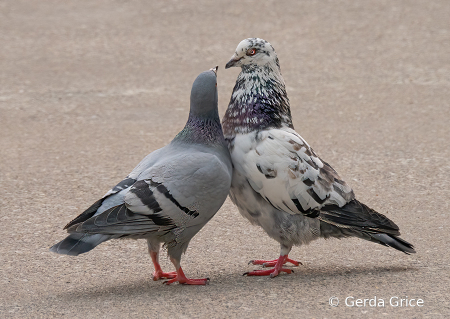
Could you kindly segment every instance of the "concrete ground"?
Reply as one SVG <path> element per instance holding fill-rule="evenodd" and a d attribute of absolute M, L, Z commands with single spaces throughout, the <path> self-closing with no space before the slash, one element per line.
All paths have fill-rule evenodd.
<path fill-rule="evenodd" d="M 407 318 L 448 318 L 450 314 L 449 220 L 450 180 L 450 4 L 449 0 L 287 1 L 151 1 L 139 0 L 54 1 L 4 1 L 0 1 L 0 318 Z M 295 127 L 324 160 L 330 163 L 354 189 L 358 199 L 390 217 L 401 227 L 402 237 L 415 245 L 418 254 L 408 256 L 389 248 L 356 239 L 319 241 L 292 250 L 291 257 L 304 262 L 294 273 L 273 279 L 241 276 L 245 272 L 258 267 L 246 265 L 250 259 L 278 257 L 278 244 L 242 218 L 229 200 L 194 239 L 181 262 L 188 277 L 211 277 L 210 286 L 167 286 L 151 280 L 152 267 L 144 241 L 111 241 L 78 258 L 49 253 L 48 248 L 66 235 L 62 227 L 124 177 L 146 154 L 167 144 L 183 126 L 187 118 L 191 84 L 199 73 L 219 64 L 220 114 L 224 113 L 239 69 L 223 70 L 241 39 L 256 36 L 270 41 L 277 51 L 289 93 Z M 351 306 L 352 300 L 377 297 L 385 302 L 385 307 Z M 411 305 L 395 306 L 396 297 L 415 301 Z M 340 300 L 338 307 L 329 306 L 329 299 L 334 296 Z M 161 261 L 164 269 L 173 269 L 166 257 Z M 424 299 L 421 307 L 416 305 L 417 299 Z"/>

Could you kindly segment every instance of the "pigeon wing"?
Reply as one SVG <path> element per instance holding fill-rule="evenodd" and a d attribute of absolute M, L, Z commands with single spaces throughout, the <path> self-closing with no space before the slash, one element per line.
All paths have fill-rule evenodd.
<path fill-rule="evenodd" d="M 90 218 L 99 214 L 116 206 L 118 206 L 124 203 L 124 196 L 128 190 L 138 179 L 140 173 L 151 166 L 159 158 L 159 154 L 164 151 L 167 147 L 159 149 L 151 153 L 144 158 L 133 170 L 127 177 L 112 188 L 100 199 L 78 216 L 67 224 L 63 229 L 67 229 L 77 224 L 84 222 Z"/>
<path fill-rule="evenodd" d="M 244 171 L 250 186 L 276 208 L 291 214 L 304 214 L 310 217 L 318 217 L 320 208 L 326 205 L 336 205 L 341 207 L 354 198 L 353 190 L 344 182 L 330 165 L 319 158 L 308 144 L 294 130 L 287 128 L 285 129 L 270 129 L 256 133 L 254 140 L 247 143 L 240 141 L 234 145 L 248 146 L 246 150 L 232 152 L 234 156 L 242 157 L 233 162 L 241 163 L 240 171 Z"/>
<path fill-rule="evenodd" d="M 113 197 L 117 194 L 131 186 L 137 181 L 132 178 L 127 177 L 106 193 L 102 198 L 97 201 L 82 213 L 74 219 L 67 224 L 63 229 L 67 229 L 72 226 L 83 222 L 87 220 L 96 214 L 99 208 L 103 205 L 104 201 L 108 198 L 112 201 L 117 201 L 110 197 Z"/>
<path fill-rule="evenodd" d="M 166 232 L 175 228 L 183 229 L 195 225 L 204 225 L 220 207 L 226 197 L 230 182 L 230 174 L 225 165 L 214 155 L 206 153 L 194 153 L 183 155 L 178 154 L 177 158 L 170 157 L 166 160 L 151 167 L 141 174 L 142 179 L 135 182 L 124 196 L 123 204 L 112 207 L 101 213 L 92 217 L 81 224 L 73 225 L 68 232 L 82 232 L 115 235 L 140 235 L 155 231 Z"/>

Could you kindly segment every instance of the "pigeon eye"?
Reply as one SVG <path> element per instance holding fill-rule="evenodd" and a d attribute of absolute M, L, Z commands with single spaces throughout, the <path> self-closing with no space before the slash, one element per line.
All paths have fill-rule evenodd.
<path fill-rule="evenodd" d="M 252 56 L 256 54 L 256 49 L 254 48 L 250 48 L 252 49 L 248 49 L 246 53 L 248 56 Z"/>

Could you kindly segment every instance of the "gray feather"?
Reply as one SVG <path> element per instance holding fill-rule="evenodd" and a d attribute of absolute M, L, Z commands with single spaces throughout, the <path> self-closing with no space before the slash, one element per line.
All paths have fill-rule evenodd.
<path fill-rule="evenodd" d="M 50 248 L 50 251 L 60 254 L 63 254 L 75 256 L 85 253 L 91 250 L 103 242 L 108 240 L 112 237 L 100 234 L 91 235 L 82 233 L 72 234 L 68 236 L 63 240 Z"/>
<path fill-rule="evenodd" d="M 191 239 L 216 213 L 227 197 L 231 181 L 232 168 L 230 156 L 223 135 L 218 114 L 216 77 L 215 72 L 209 71 L 201 73 L 194 82 L 191 94 L 191 105 L 189 118 L 184 128 L 169 145 L 155 151 L 144 158 L 128 176 L 114 187 L 102 198 L 69 223 L 66 227 L 70 235 L 49 249 L 53 252 L 71 255 L 77 255 L 88 251 L 105 241 L 114 238 L 145 238 L 154 243 L 162 243 L 167 244 L 169 255 L 178 261 Z"/>

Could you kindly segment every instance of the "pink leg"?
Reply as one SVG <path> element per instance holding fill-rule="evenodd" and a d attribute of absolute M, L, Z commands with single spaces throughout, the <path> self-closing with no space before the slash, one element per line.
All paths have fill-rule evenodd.
<path fill-rule="evenodd" d="M 166 272 L 168 273 L 163 272 L 158 260 L 158 252 L 150 251 L 150 255 L 155 268 L 155 272 L 153 274 L 153 280 L 156 281 L 162 278 L 164 278 L 171 279 L 176 277 L 177 273 L 175 272 Z"/>
<path fill-rule="evenodd" d="M 176 275 L 177 273 L 176 277 L 170 280 L 164 282 L 164 284 L 170 285 L 171 284 L 175 282 L 178 282 L 179 284 L 192 285 L 205 285 L 209 283 L 209 278 L 199 279 L 190 279 L 186 277 L 181 267 L 180 266 L 177 270 Z"/>
<path fill-rule="evenodd" d="M 278 259 L 274 259 L 276 260 L 253 260 L 248 263 L 250 264 L 257 265 L 261 265 L 264 267 L 274 267 L 278 261 Z M 295 266 L 298 266 L 303 264 L 299 261 L 296 261 L 289 258 L 286 258 L 285 262 L 284 263 L 285 265 L 288 261 L 289 262 Z"/>
<path fill-rule="evenodd" d="M 293 273 L 293 270 L 285 268 L 281 268 L 287 260 L 287 255 L 280 255 L 280 256 L 276 262 L 273 269 L 263 270 L 257 270 L 250 272 L 244 273 L 244 275 L 251 276 L 269 276 L 272 278 L 277 276 L 281 272 L 289 273 L 287 274 Z"/>

